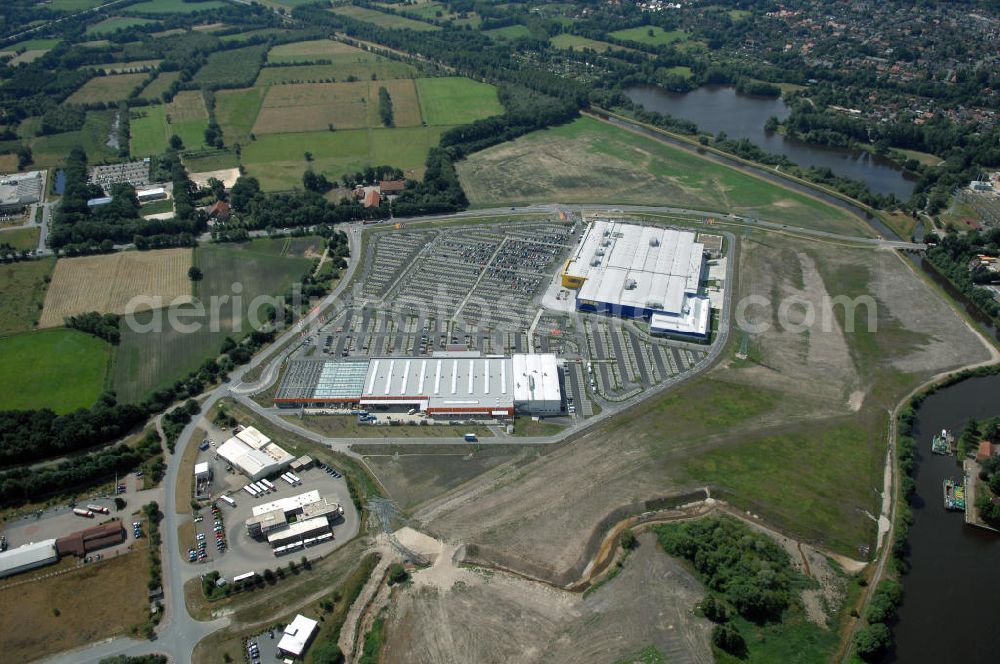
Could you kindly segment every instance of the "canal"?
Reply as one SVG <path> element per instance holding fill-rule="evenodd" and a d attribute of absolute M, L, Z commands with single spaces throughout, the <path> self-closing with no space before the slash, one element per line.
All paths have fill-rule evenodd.
<path fill-rule="evenodd" d="M 961 513 L 944 511 L 942 497 L 942 482 L 947 478 L 961 479 L 962 470 L 956 457 L 930 454 L 930 441 L 935 432 L 947 428 L 957 436 L 968 418 L 982 419 L 1000 415 L 1000 375 L 967 379 L 927 397 L 918 410 L 914 433 L 917 444 L 915 480 L 916 492 L 912 505 L 914 520 L 909 537 L 911 571 L 903 577 L 904 598 L 894 630 L 896 649 L 890 662 L 980 662 L 997 661 L 1000 650 L 1000 630 L 996 629 L 996 601 L 1000 594 L 1000 535 L 965 525 Z"/>
<path fill-rule="evenodd" d="M 738 94 L 732 86 L 708 85 L 687 93 L 673 93 L 657 86 L 644 85 L 628 87 L 623 92 L 634 102 L 651 111 L 655 111 L 694 122 L 699 128 L 717 134 L 724 131 L 730 138 L 746 138 L 767 152 L 782 154 L 802 167 L 827 167 L 837 175 L 864 182 L 872 192 L 887 195 L 892 192 L 901 201 L 909 200 L 916 180 L 892 161 L 859 149 L 854 150 L 815 145 L 764 130 L 764 124 L 770 116 L 786 119 L 790 111 L 782 99 Z"/>

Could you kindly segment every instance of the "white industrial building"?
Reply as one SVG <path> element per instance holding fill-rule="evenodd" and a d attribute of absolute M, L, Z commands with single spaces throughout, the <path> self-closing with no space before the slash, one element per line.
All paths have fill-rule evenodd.
<path fill-rule="evenodd" d="M 278 643 L 277 647 L 280 652 L 295 657 L 301 657 L 317 629 L 318 622 L 301 615 L 297 614 L 293 621 L 284 628 L 282 636 Z"/>
<path fill-rule="evenodd" d="M 252 516 L 245 521 L 249 536 L 260 538 L 265 536 L 274 548 L 291 540 L 298 541 L 317 532 L 330 532 L 330 519 L 335 519 L 343 515 L 344 509 L 337 503 L 331 503 L 320 495 L 317 489 L 297 495 L 271 501 L 252 507 Z M 297 521 L 289 523 L 289 518 L 298 516 Z"/>
<path fill-rule="evenodd" d="M 253 481 L 258 480 L 285 469 L 290 464 L 294 457 L 253 427 L 249 427 L 239 431 L 218 448 L 218 455 Z"/>
<path fill-rule="evenodd" d="M 141 203 L 164 199 L 167 198 L 167 190 L 161 186 L 159 187 L 155 187 L 137 190 L 136 193 L 137 200 Z"/>
<path fill-rule="evenodd" d="M 55 539 L 48 539 L 35 543 L 29 543 L 0 553 L 0 577 L 5 577 L 57 562 L 59 557 L 57 552 Z"/>
<path fill-rule="evenodd" d="M 511 418 L 515 412 L 536 415 L 551 415 L 560 412 L 562 397 L 558 360 L 554 354 L 515 354 L 511 356 L 485 356 L 477 351 L 441 351 L 430 357 L 373 358 L 369 360 L 297 360 L 291 362 L 274 401 L 277 406 L 328 406 L 393 407 L 404 410 L 413 408 L 436 417 Z"/>
<path fill-rule="evenodd" d="M 576 290 L 576 308 L 581 311 L 607 313 L 628 318 L 656 319 L 656 332 L 687 336 L 706 337 L 709 329 L 709 303 L 699 292 L 704 263 L 704 246 L 697 242 L 695 233 L 656 226 L 646 226 L 609 220 L 595 220 L 588 227 L 562 273 L 562 285 Z"/>
<path fill-rule="evenodd" d="M 6 213 L 17 212 L 30 205 L 41 201 L 43 180 L 41 171 L 33 171 L 24 173 L 7 175 L 0 175 L 0 212 Z"/>
<path fill-rule="evenodd" d="M 212 475 L 208 462 L 195 463 L 194 472 L 196 481 L 206 481 L 211 479 Z"/>

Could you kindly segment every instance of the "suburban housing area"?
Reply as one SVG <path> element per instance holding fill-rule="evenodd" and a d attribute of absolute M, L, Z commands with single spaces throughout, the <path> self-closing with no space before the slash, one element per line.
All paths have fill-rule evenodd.
<path fill-rule="evenodd" d="M 925 3 L 891 0 L 632 1 L 352 0 L 10 0 L 0 5 L 0 432 L 0 660 L 54 664 L 333 664 L 503 662 L 548 664 L 993 662 L 1000 645 L 988 606 L 1000 583 L 1000 138 L 1000 10 L 989 0 Z"/>

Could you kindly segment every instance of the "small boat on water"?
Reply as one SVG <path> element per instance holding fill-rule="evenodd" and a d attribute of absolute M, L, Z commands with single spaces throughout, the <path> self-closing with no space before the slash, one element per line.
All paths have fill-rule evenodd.
<path fill-rule="evenodd" d="M 942 428 L 940 434 L 934 436 L 932 439 L 931 451 L 935 454 L 946 455 L 950 455 L 954 452 L 952 447 L 954 440 L 954 438 L 950 432 Z"/>
<path fill-rule="evenodd" d="M 943 483 L 943 492 L 944 506 L 946 510 L 964 511 L 966 507 L 965 492 L 964 483 L 957 483 L 950 479 L 946 479 Z"/>

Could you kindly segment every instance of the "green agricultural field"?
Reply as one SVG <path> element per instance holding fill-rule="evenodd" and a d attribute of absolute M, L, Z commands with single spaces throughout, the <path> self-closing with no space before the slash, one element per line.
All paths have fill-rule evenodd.
<path fill-rule="evenodd" d="M 352 77 L 359 80 L 369 80 L 373 74 L 379 80 L 398 78 L 411 78 L 417 76 L 417 71 L 411 65 L 386 58 L 382 56 L 374 56 L 373 60 L 366 60 L 361 58 L 349 59 L 333 64 L 266 67 L 262 68 L 256 82 L 257 86 L 288 83 L 337 82 L 345 81 Z"/>
<path fill-rule="evenodd" d="M 0 383 L 0 410 L 26 409 L 48 407 L 60 414 L 91 406 L 103 391 L 110 357 L 110 346 L 102 340 L 79 331 L 64 329 L 52 329 L 0 338 L 0 366 L 4 366 L 5 380 Z"/>
<path fill-rule="evenodd" d="M 243 146 L 250 141 L 249 137 L 258 114 L 266 91 L 266 88 L 254 87 L 246 89 L 219 91 L 216 95 L 216 118 L 222 129 L 227 144 L 239 143 Z"/>
<path fill-rule="evenodd" d="M 50 0 L 47 7 L 55 11 L 76 12 L 93 8 L 102 4 L 106 4 L 106 0 Z"/>
<path fill-rule="evenodd" d="M 45 294 L 55 263 L 54 257 L 45 259 L 0 265 L 0 335 L 7 335 L 26 331 L 34 328 L 40 316 Z M 0 241 L 6 241 L 1 237 L 10 231 L 0 234 Z"/>
<path fill-rule="evenodd" d="M 381 6 L 419 16 L 422 20 L 433 21 L 451 21 L 454 25 L 462 27 L 469 24 L 474 28 L 479 26 L 481 19 L 475 12 L 467 12 L 465 18 L 461 18 L 459 12 L 450 12 L 448 8 L 444 3 L 431 1 L 418 4 L 407 5 L 407 4 L 380 3 Z"/>
<path fill-rule="evenodd" d="M 175 134 L 179 136 L 183 142 L 185 149 L 198 149 L 204 146 L 204 132 L 207 126 L 207 113 L 204 119 L 175 120 L 169 112 L 169 106 L 155 105 L 142 107 L 133 110 L 130 125 L 131 138 L 130 151 L 133 156 L 148 156 L 162 153 L 166 150 L 170 137 Z"/>
<path fill-rule="evenodd" d="M 10 245 L 16 250 L 34 250 L 38 248 L 39 227 L 29 227 L 7 230 L 0 233 L 0 245 Z"/>
<path fill-rule="evenodd" d="M 610 33 L 611 36 L 621 40 L 630 41 L 652 46 L 663 46 L 686 41 L 689 37 L 684 31 L 678 30 L 667 31 L 660 27 L 656 26 L 642 26 L 639 27 L 621 30 Z"/>
<path fill-rule="evenodd" d="M 429 125 L 461 125 L 504 112 L 498 99 L 495 86 L 460 77 L 417 79 L 417 90 L 424 122 Z"/>
<path fill-rule="evenodd" d="M 197 287 L 197 294 L 208 310 L 214 296 L 233 296 L 233 283 L 242 284 L 242 305 L 239 312 L 243 324 L 235 325 L 231 301 L 221 306 L 218 327 L 214 332 L 205 317 L 184 320 L 203 323 L 198 330 L 187 333 L 171 328 L 164 312 L 151 312 L 136 316 L 137 320 L 151 324 L 156 316 L 162 315 L 162 332 L 139 332 L 123 324 L 121 341 L 115 363 L 114 385 L 121 399 L 132 402 L 140 401 L 151 391 L 168 385 L 200 366 L 208 358 L 216 355 L 226 335 L 237 339 L 250 330 L 248 323 L 249 308 L 256 297 L 262 295 L 281 295 L 304 274 L 311 264 L 309 258 L 281 255 L 285 245 L 284 239 L 260 239 L 241 245 L 211 244 L 196 248 L 194 262 L 203 272 L 204 277 Z"/>
<path fill-rule="evenodd" d="M 343 174 L 355 172 L 369 165 L 391 164 L 405 170 L 407 178 L 420 179 L 428 150 L 437 145 L 441 134 L 448 127 L 414 127 L 409 128 L 344 130 L 265 135 L 243 147 L 242 160 L 248 174 L 258 178 L 263 188 L 270 191 L 286 190 L 301 186 L 302 175 L 308 167 L 338 181 Z M 306 151 L 312 152 L 314 160 L 310 163 L 305 162 L 304 155 Z"/>
<path fill-rule="evenodd" d="M 197 3 L 184 0 L 149 0 L 127 7 L 124 11 L 129 14 L 176 14 L 191 13 L 223 8 L 230 5 L 219 0 L 205 0 Z"/>
<path fill-rule="evenodd" d="M 464 187 L 473 205 L 484 207 L 554 201 L 662 205 L 755 216 L 765 220 L 858 235 L 870 234 L 870 229 L 847 212 L 810 197 L 700 157 L 687 151 L 586 116 L 563 126 L 546 129 L 474 154 L 456 165 Z"/>
<path fill-rule="evenodd" d="M 255 37 L 261 36 L 266 37 L 285 37 L 296 32 L 292 30 L 276 28 L 263 28 L 260 29 L 226 35 L 219 37 L 220 41 L 225 42 L 243 42 Z"/>
<path fill-rule="evenodd" d="M 29 50 L 50 50 L 62 42 L 64 40 L 57 38 L 36 38 L 18 42 L 4 50 L 18 50 L 22 49 Z"/>
<path fill-rule="evenodd" d="M 531 32 L 527 27 L 519 24 L 483 31 L 484 34 L 496 41 L 512 41 L 524 37 L 531 37 Z"/>
<path fill-rule="evenodd" d="M 156 68 L 162 60 L 158 59 L 123 61 L 90 65 L 84 67 L 88 69 L 101 70 L 107 74 L 141 72 L 148 72 Z"/>
<path fill-rule="evenodd" d="M 67 99 L 67 103 L 78 104 L 110 103 L 126 99 L 131 92 L 146 79 L 147 73 L 133 73 L 104 76 L 97 76 L 89 80 Z"/>
<path fill-rule="evenodd" d="M 391 95 L 394 112 L 394 127 L 421 126 L 421 114 L 413 81 L 409 79 L 383 81 L 363 81 L 339 83 L 325 83 L 309 85 L 293 84 L 269 87 L 252 131 L 258 136 L 267 134 L 327 130 L 331 124 L 337 129 L 355 129 L 382 126 L 378 114 L 378 88 L 385 87 Z"/>
<path fill-rule="evenodd" d="M 406 29 L 418 31 L 428 31 L 441 30 L 439 26 L 428 23 L 352 5 L 348 5 L 335 8 L 330 11 L 362 21 L 375 24 L 390 29 Z"/>
<path fill-rule="evenodd" d="M 35 167 L 48 168 L 63 164 L 68 153 L 75 146 L 79 145 L 83 147 L 92 163 L 117 158 L 117 151 L 108 147 L 106 143 L 111 130 L 112 118 L 116 111 L 87 111 L 84 126 L 81 130 L 31 138 Z"/>
<path fill-rule="evenodd" d="M 331 64 L 340 65 L 355 63 L 369 63 L 377 61 L 382 56 L 330 39 L 322 39 L 288 43 L 274 46 L 268 54 L 267 63 L 284 64 L 309 62 L 319 60 L 329 60 Z"/>
<path fill-rule="evenodd" d="M 606 42 L 594 40 L 581 36 L 563 33 L 551 38 L 550 42 L 554 47 L 562 49 L 571 49 L 575 51 L 581 51 L 589 48 L 599 53 L 603 53 L 610 49 L 612 50 L 633 52 L 635 50 L 619 46 Z"/>
<path fill-rule="evenodd" d="M 268 46 L 264 44 L 224 51 L 215 52 L 209 55 L 206 64 L 197 71 L 193 79 L 195 83 L 205 86 L 211 86 L 217 84 L 245 83 L 249 86 L 256 78 Z"/>
<path fill-rule="evenodd" d="M 179 78 L 180 72 L 161 72 L 154 80 L 143 89 L 139 96 L 144 99 L 160 99 L 165 91 Z"/>
<path fill-rule="evenodd" d="M 91 35 L 109 34 L 119 30 L 140 26 L 148 25 L 156 22 L 148 19 L 132 17 L 112 17 L 87 27 L 86 34 Z"/>
<path fill-rule="evenodd" d="M 182 154 L 184 164 L 189 173 L 198 173 L 235 168 L 239 166 L 240 161 L 234 152 L 228 149 L 208 150 Z"/>

